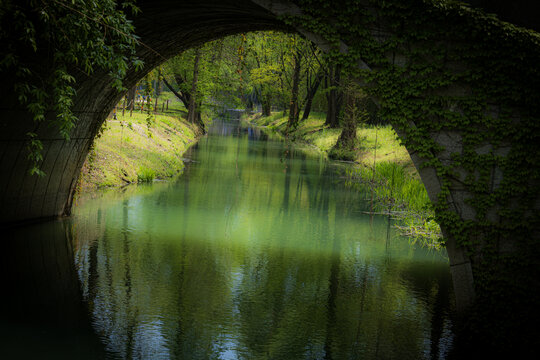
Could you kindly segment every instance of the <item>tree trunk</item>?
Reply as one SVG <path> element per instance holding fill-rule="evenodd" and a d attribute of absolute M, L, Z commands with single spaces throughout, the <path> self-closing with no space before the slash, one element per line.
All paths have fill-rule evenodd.
<path fill-rule="evenodd" d="M 289 110 L 289 115 L 287 127 L 287 131 L 292 131 L 297 128 L 299 117 L 299 113 L 298 96 L 300 79 L 301 63 L 301 54 L 298 50 L 294 58 L 294 63 L 293 80 Z"/>
<path fill-rule="evenodd" d="M 156 86 L 155 90 L 156 98 L 157 98 L 161 95 L 162 89 L 162 80 L 159 80 L 159 78 L 156 82 Z"/>
<path fill-rule="evenodd" d="M 246 101 L 246 110 L 248 113 L 252 113 L 253 109 L 253 105 L 254 105 L 252 100 L 250 99 L 252 98 L 247 98 Z"/>
<path fill-rule="evenodd" d="M 341 110 L 342 102 L 342 91 L 338 88 L 340 84 L 341 65 L 337 64 L 338 65 L 330 65 L 329 72 L 327 82 L 327 87 L 331 89 L 327 94 L 328 106 L 326 120 L 325 124 L 332 128 L 336 128 L 339 127 L 339 115 Z"/>
<path fill-rule="evenodd" d="M 270 95 L 262 95 L 261 98 L 261 104 L 262 112 L 262 116 L 270 116 L 271 114 L 271 99 Z"/>
<path fill-rule="evenodd" d="M 206 132 L 206 130 L 204 122 L 202 120 L 202 115 L 200 111 L 199 110 L 196 114 L 196 124 L 204 135 Z M 199 103 L 199 109 L 200 107 L 201 103 L 200 105 Z"/>
<path fill-rule="evenodd" d="M 308 90 L 306 94 L 305 105 L 303 115 L 301 121 L 307 120 L 310 114 L 311 109 L 312 105 L 313 99 L 319 87 L 324 75 L 322 68 L 318 73 L 313 84 L 308 89 Z"/>
<path fill-rule="evenodd" d="M 189 95 L 187 94 L 177 92 L 167 81 L 166 79 L 163 79 L 163 81 L 166 87 L 180 100 L 181 100 L 186 108 L 187 110 L 189 107 Z M 167 111 L 168 109 L 168 99 L 167 101 Z M 176 80 L 177 82 L 179 81 L 177 80 Z"/>
<path fill-rule="evenodd" d="M 357 122 L 359 111 L 357 101 L 357 94 L 353 91 L 347 91 L 345 95 L 345 103 L 344 120 L 342 125 L 342 131 L 338 140 L 335 146 L 336 148 L 340 148 L 349 151 L 353 151 L 355 147 L 356 143 L 356 138 Z"/>
<path fill-rule="evenodd" d="M 197 123 L 198 116 L 198 104 L 196 100 L 197 87 L 198 83 L 199 66 L 200 54 L 200 48 L 195 48 L 195 55 L 193 73 L 192 87 L 191 87 L 189 103 L 187 119 L 188 122 L 195 124 Z"/>

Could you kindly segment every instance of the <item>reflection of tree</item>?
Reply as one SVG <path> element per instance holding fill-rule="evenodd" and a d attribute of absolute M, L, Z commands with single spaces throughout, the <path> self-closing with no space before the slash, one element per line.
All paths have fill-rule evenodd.
<path fill-rule="evenodd" d="M 449 320 L 449 313 L 451 294 L 451 281 L 450 276 L 445 265 L 436 267 L 429 263 L 415 263 L 404 267 L 400 275 L 404 281 L 405 285 L 424 302 L 430 313 L 430 356 L 433 360 L 445 356 L 440 351 L 449 349 L 440 349 L 440 343 L 443 336 L 445 325 Z"/>
<path fill-rule="evenodd" d="M 186 240 L 181 240 L 177 246 L 162 247 L 156 246 L 150 237 L 145 239 L 129 231 L 129 203 L 125 202 L 120 208 L 122 221 L 119 227 L 109 226 L 102 237 L 89 249 L 90 265 L 89 276 L 90 300 L 93 305 L 94 320 L 98 329 L 111 349 L 123 358 L 145 358 L 153 351 L 160 352 L 166 350 L 166 343 L 151 344 L 154 330 L 164 334 L 168 332 L 171 338 L 179 339 L 170 350 L 173 354 L 181 354 L 190 358 L 211 358 L 216 349 L 213 344 L 219 333 L 217 329 L 209 328 L 202 331 L 198 325 L 207 321 L 209 313 L 218 320 L 223 318 L 227 301 L 222 297 L 227 295 L 227 282 L 215 261 L 216 257 L 208 247 L 201 249 L 197 244 L 185 245 Z M 157 308 L 167 309 L 176 315 L 171 319 L 161 319 L 153 311 Z M 170 287 L 174 278 L 179 279 L 178 286 Z M 169 269 L 169 273 L 162 273 L 162 268 Z M 151 222 L 146 222 L 145 228 L 151 227 Z M 111 241 L 116 238 L 120 241 Z"/>
<path fill-rule="evenodd" d="M 283 164 L 285 176 L 283 188 L 283 194 L 282 209 L 286 217 L 288 214 L 290 198 L 291 176 L 291 150 L 288 146 L 284 151 L 283 156 L 280 160 Z"/>
<path fill-rule="evenodd" d="M 294 149 L 283 158 L 283 148 L 275 143 L 250 141 L 247 133 L 238 133 L 238 137 L 208 137 L 199 143 L 199 151 L 191 157 L 197 161 L 186 168 L 187 177 L 178 178 L 173 191 L 154 183 L 154 194 L 135 196 L 106 210 L 105 232 L 89 236 L 96 239 L 86 256 L 91 266 L 82 279 L 88 284 L 96 326 L 101 329 L 108 347 L 127 357 L 143 357 L 151 351 L 169 358 L 216 359 L 226 349 L 245 359 L 280 359 L 421 358 L 430 351 L 434 354 L 447 322 L 448 292 L 440 282 L 445 275 L 437 272 L 424 281 L 425 275 L 415 273 L 419 264 L 411 260 L 414 254 L 405 243 L 386 241 L 387 224 L 375 216 L 371 233 L 368 219 L 358 215 L 363 206 L 360 194 L 340 190 L 334 170 L 322 167 Z M 431 331 L 431 348 L 423 342 Z M 428 264 L 421 272 L 429 273 L 434 267 Z M 393 254 L 404 254 L 402 259 Z"/>
<path fill-rule="evenodd" d="M 330 271 L 328 295 L 327 308 L 327 314 L 326 337 L 324 348 L 325 352 L 325 359 L 331 360 L 331 359 L 336 358 L 332 356 L 333 352 L 333 338 L 334 328 L 336 325 L 337 318 L 336 311 L 336 301 L 339 283 L 339 278 L 340 256 L 338 252 L 332 254 L 331 270 Z M 334 240 L 335 244 L 339 242 Z M 338 245 L 334 247 L 340 247 Z"/>

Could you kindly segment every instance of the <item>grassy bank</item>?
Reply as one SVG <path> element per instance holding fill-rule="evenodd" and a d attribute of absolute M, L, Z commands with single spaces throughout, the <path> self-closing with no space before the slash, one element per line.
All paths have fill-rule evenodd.
<path fill-rule="evenodd" d="M 357 146 L 354 164 L 345 173 L 347 186 L 357 188 L 369 194 L 373 201 L 372 211 L 379 213 L 389 213 L 400 221 L 397 227 L 403 234 L 409 236 L 412 242 L 417 242 L 430 247 L 440 248 L 441 234 L 439 226 L 433 219 L 433 211 L 426 191 L 407 151 L 400 143 L 395 132 L 389 125 L 376 127 L 368 125 L 357 128 Z M 297 129 L 289 135 L 292 140 L 306 142 L 318 148 L 321 152 L 328 154 L 336 143 L 342 129 L 332 129 L 324 126 L 325 118 L 325 113 L 314 113 L 305 121 L 300 123 Z M 287 117 L 280 112 L 267 117 L 261 117 L 259 113 L 246 119 L 253 124 L 266 127 L 279 133 L 283 134 L 287 124 Z"/>
<path fill-rule="evenodd" d="M 105 187 L 126 185 L 130 183 L 143 182 L 166 178 L 176 175 L 183 167 L 182 155 L 195 142 L 197 135 L 197 128 L 181 118 L 182 113 L 177 111 L 166 114 L 159 114 L 148 117 L 147 113 L 133 112 L 131 117 L 128 110 L 123 117 L 120 110 L 116 119 L 109 118 L 104 124 L 103 131 L 100 137 L 96 139 L 83 167 L 78 186 L 80 193 Z"/>
<path fill-rule="evenodd" d="M 376 127 L 372 126 L 365 126 L 357 129 L 358 147 L 355 162 L 372 167 L 375 153 L 377 163 L 387 161 L 399 164 L 403 166 L 409 175 L 418 176 L 406 149 L 399 142 L 393 129 L 389 126 Z M 332 129 L 324 126 L 325 118 L 325 113 L 312 113 L 306 121 L 300 123 L 297 129 L 290 135 L 293 139 L 307 142 L 314 145 L 324 153 L 328 153 L 336 143 L 341 132 L 341 129 Z M 282 133 L 285 131 L 288 118 L 281 112 L 275 113 L 268 117 L 261 117 L 259 113 L 246 119 L 252 123 L 260 126 L 264 126 Z"/>

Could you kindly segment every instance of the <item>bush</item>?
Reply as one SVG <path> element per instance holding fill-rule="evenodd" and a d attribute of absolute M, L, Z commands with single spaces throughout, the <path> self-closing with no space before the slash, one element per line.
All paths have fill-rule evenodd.
<path fill-rule="evenodd" d="M 152 182 L 156 176 L 156 172 L 152 169 L 144 167 L 140 167 L 138 172 L 137 175 L 138 181 L 139 183 L 146 182 Z"/>

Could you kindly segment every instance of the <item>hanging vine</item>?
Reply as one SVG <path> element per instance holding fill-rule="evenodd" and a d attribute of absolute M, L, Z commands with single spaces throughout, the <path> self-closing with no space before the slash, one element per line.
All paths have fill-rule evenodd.
<path fill-rule="evenodd" d="M 495 17 L 461 3 L 431 0 L 381 1 L 370 0 L 330 2 L 319 0 L 296 0 L 303 15 L 281 16 L 286 23 L 323 37 L 331 49 L 326 55 L 329 61 L 340 64 L 368 85 L 364 88 L 380 105 L 381 115 L 392 123 L 409 151 L 422 159 L 422 166 L 434 169 L 440 186 L 435 204 L 436 218 L 447 238 L 455 239 L 459 247 L 465 249 L 472 260 L 478 304 L 489 304 L 501 294 L 505 300 L 527 296 L 538 272 L 540 243 L 537 234 L 540 227 L 538 204 L 540 195 L 540 34 L 499 20 Z M 441 132 L 457 138 L 454 149 L 436 138 Z M 465 200 L 453 201 L 458 189 L 467 195 Z M 526 300 L 532 307 L 537 297 L 528 296 Z M 358 66 L 361 61 L 370 68 Z M 460 201 L 463 208 L 455 209 Z"/>
<path fill-rule="evenodd" d="M 112 0 L 89 1 L 85 0 L 66 1 L 62 0 L 45 1 L 41 0 L 26 0 L 22 1 L 6 0 L 0 2 L 0 40 L 2 44 L 0 51 L 0 69 L 11 82 L 16 99 L 28 110 L 37 126 L 47 118 L 58 128 L 59 133 L 64 139 L 68 139 L 77 119 L 72 110 L 74 98 L 76 94 L 76 74 L 81 72 L 88 75 L 99 69 L 109 72 L 113 80 L 111 86 L 123 92 L 122 80 L 129 66 L 133 66 L 138 69 L 142 67 L 142 62 L 135 57 L 135 47 L 138 42 L 132 23 L 127 19 L 126 12 L 136 14 L 139 10 L 132 0 L 119 2 Z M 41 153 L 43 146 L 35 131 L 29 131 L 27 135 L 28 158 L 31 164 L 30 173 L 43 176 L 44 172 L 39 168 L 43 158 Z M 54 118 L 48 118 L 54 112 Z"/>

